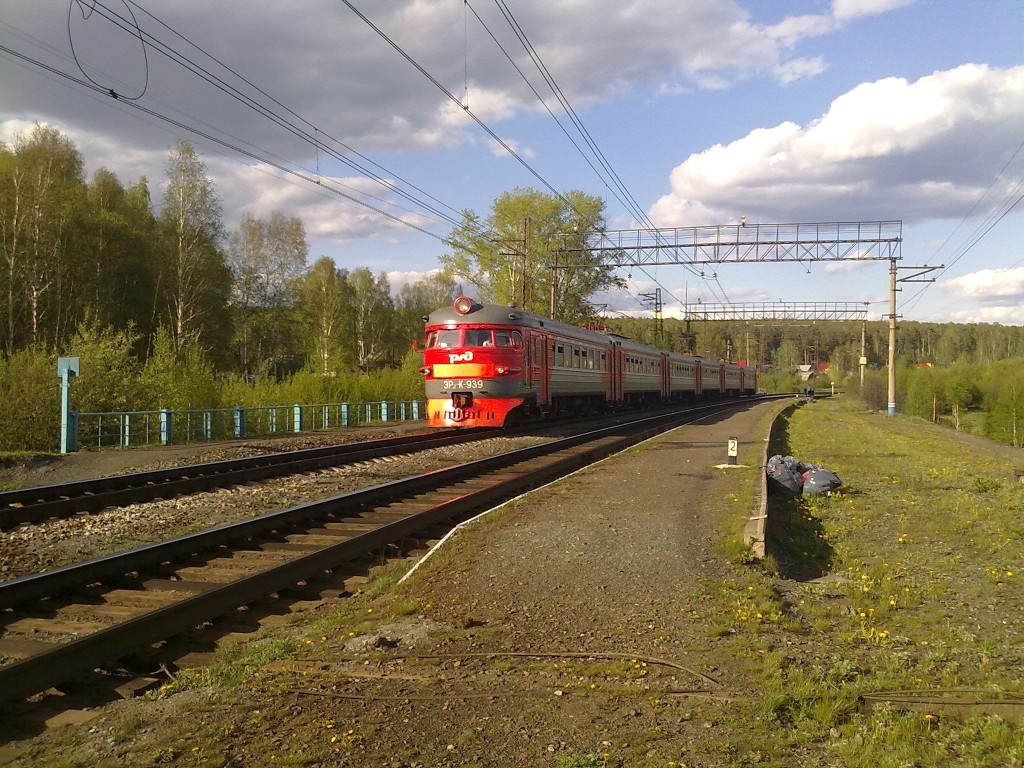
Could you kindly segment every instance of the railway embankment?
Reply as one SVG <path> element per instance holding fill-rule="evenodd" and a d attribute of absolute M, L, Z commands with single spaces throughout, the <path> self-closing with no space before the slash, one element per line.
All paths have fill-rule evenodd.
<path fill-rule="evenodd" d="M 770 416 L 786 403 L 765 404 L 674 431 L 514 501 L 465 527 L 401 585 L 410 561 L 382 564 L 357 599 L 333 603 L 225 652 L 215 666 L 179 674 L 151 699 L 122 702 L 99 711 L 88 724 L 27 739 L 8 732 L 14 764 L 231 765 L 445 766 L 660 767 L 739 765 L 1013 765 L 1024 755 L 1021 726 L 1013 722 L 1024 688 L 1019 630 L 1024 505 L 1017 477 L 1021 453 L 973 441 L 968 454 L 958 435 L 867 410 L 838 397 L 793 410 L 776 431 L 777 450 L 831 467 L 845 482 L 834 496 L 769 502 L 765 560 L 756 562 L 739 542 L 749 511 L 755 507 Z M 739 437 L 739 469 L 724 469 L 728 437 Z"/>

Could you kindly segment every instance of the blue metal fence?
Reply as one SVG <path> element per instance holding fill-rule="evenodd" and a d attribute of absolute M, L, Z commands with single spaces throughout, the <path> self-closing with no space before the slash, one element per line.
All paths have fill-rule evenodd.
<path fill-rule="evenodd" d="M 307 405 L 240 407 L 209 409 L 144 411 L 76 414 L 77 445 L 98 448 L 119 447 L 126 448 L 157 444 L 169 445 L 193 442 L 305 432 L 327 429 L 423 419 L 426 412 L 425 401 L 382 401 L 369 403 L 342 403 Z"/>

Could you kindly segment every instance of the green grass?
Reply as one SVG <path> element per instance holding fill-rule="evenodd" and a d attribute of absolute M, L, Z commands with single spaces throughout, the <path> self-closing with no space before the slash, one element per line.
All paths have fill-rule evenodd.
<path fill-rule="evenodd" d="M 805 735 L 795 744 L 776 741 L 776 750 L 814 747 L 830 765 L 869 766 L 1021 765 L 1024 756 L 1024 731 L 993 717 L 942 721 L 942 727 L 933 731 L 920 713 L 881 709 L 859 715 L 856 705 L 860 693 L 905 690 L 931 694 L 952 689 L 982 689 L 994 695 L 1024 692 L 1020 671 L 1024 658 L 1019 637 L 1019 617 L 1024 615 L 1024 593 L 1021 583 L 1024 501 L 1012 474 L 1016 465 L 1004 452 L 967 448 L 952 436 L 907 420 L 868 412 L 855 401 L 836 399 L 797 410 L 788 421 L 780 451 L 835 470 L 845 482 L 841 492 L 832 496 L 772 502 L 768 561 L 763 578 L 785 585 L 788 598 L 780 628 L 799 637 L 801 653 L 778 652 L 761 667 L 763 694 L 756 706 L 759 717 Z"/>

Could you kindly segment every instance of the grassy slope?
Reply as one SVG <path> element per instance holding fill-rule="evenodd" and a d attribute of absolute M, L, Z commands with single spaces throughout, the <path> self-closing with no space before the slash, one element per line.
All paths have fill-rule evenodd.
<path fill-rule="evenodd" d="M 766 744 L 769 754 L 808 752 L 806 765 L 876 766 L 1021 765 L 1024 760 L 1024 730 L 992 717 L 931 716 L 940 710 L 904 713 L 888 707 L 857 712 L 857 695 L 882 691 L 912 691 L 922 694 L 972 698 L 953 689 L 981 690 L 983 698 L 1005 698 L 1007 693 L 1024 693 L 1024 649 L 1020 634 L 1024 619 L 1024 492 L 1013 471 L 1024 467 L 1024 455 L 960 441 L 955 434 L 917 422 L 865 411 L 856 401 L 836 399 L 796 410 L 776 450 L 831 468 L 845 480 L 842 493 L 826 498 L 772 501 L 769 562 L 783 578 L 775 583 L 777 631 L 764 648 L 763 692 L 757 717 L 787 727 L 768 731 Z"/>

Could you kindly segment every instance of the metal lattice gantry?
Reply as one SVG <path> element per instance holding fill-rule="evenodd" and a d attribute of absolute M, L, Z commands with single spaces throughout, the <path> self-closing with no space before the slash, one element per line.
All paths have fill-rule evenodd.
<path fill-rule="evenodd" d="M 741 220 L 740 224 L 595 232 L 582 240 L 578 233 L 560 234 L 554 269 L 593 265 L 574 264 L 572 254 L 598 255 L 604 265 L 618 267 L 655 265 L 864 260 L 894 260 L 901 259 L 902 221 L 876 221 L 776 224 L 747 224 Z"/>
<path fill-rule="evenodd" d="M 686 304 L 681 307 L 681 319 L 710 321 L 715 320 L 780 320 L 828 321 L 833 320 L 866 320 L 869 306 L 863 302 L 789 302 L 780 300 L 773 302 L 748 302 L 721 304 Z"/>

